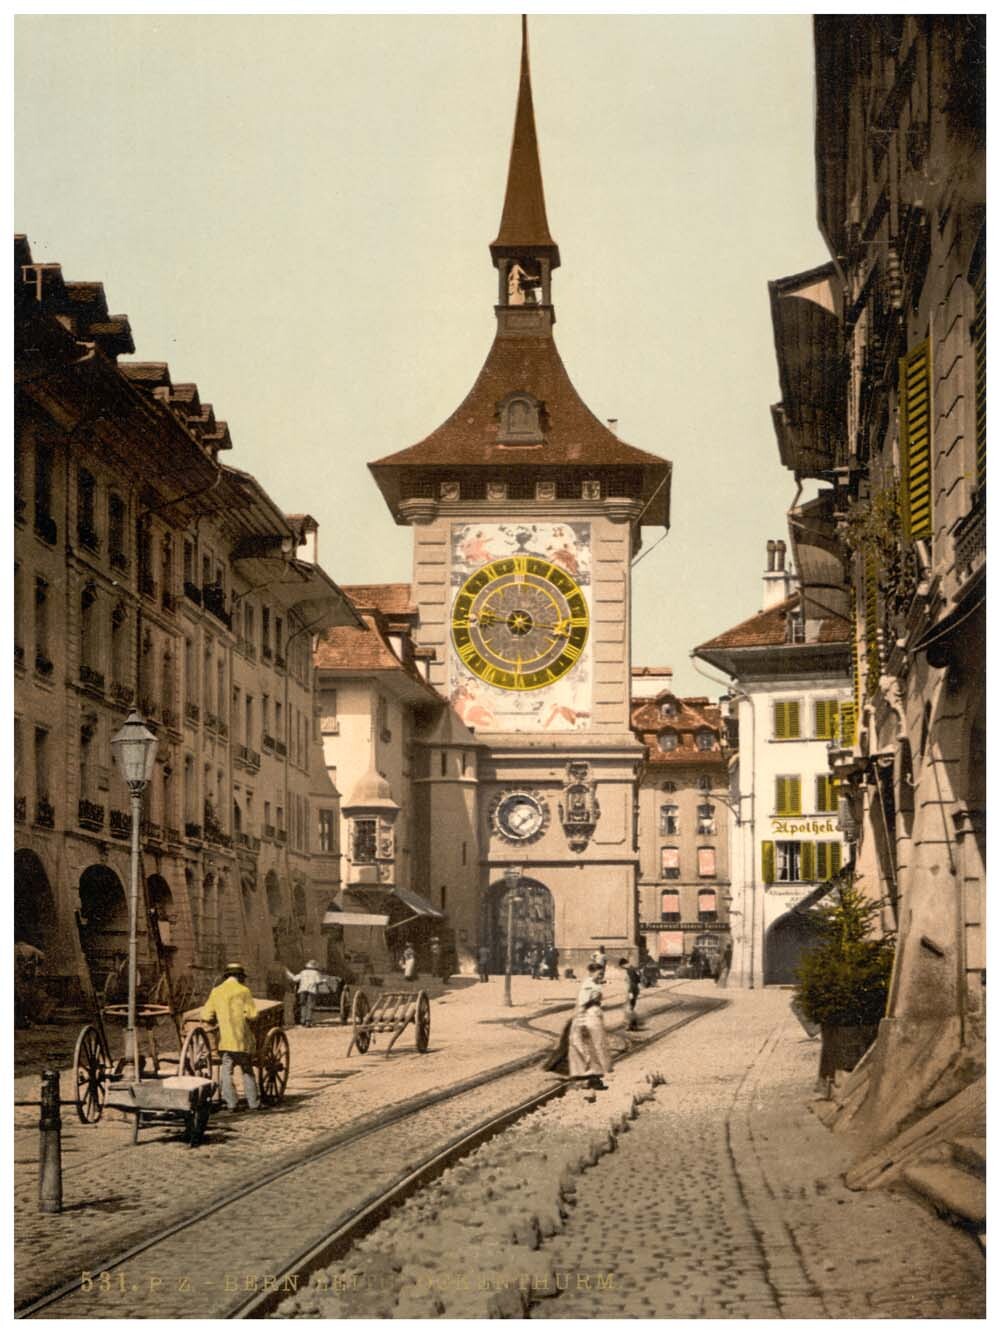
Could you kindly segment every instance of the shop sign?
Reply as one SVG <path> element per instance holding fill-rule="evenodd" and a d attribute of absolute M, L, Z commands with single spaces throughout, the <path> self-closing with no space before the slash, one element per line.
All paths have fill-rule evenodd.
<path fill-rule="evenodd" d="M 840 832 L 833 817 L 825 819 L 808 819 L 771 818 L 771 833 L 777 836 L 790 837 L 802 835 L 827 835 L 839 838 Z"/>

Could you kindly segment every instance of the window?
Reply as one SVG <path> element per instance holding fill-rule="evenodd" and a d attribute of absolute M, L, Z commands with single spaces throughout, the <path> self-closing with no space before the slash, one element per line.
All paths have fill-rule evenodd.
<path fill-rule="evenodd" d="M 120 602 L 112 609 L 111 620 L 111 670 L 112 680 L 123 687 L 128 675 L 128 666 L 130 639 L 128 611 L 124 603 Z"/>
<path fill-rule="evenodd" d="M 192 754 L 186 754 L 184 759 L 183 782 L 184 823 L 191 823 L 195 822 L 196 803 L 195 798 L 195 785 L 194 760 Z"/>
<path fill-rule="evenodd" d="M 839 705 L 837 700 L 815 700 L 814 705 L 814 734 L 817 739 L 836 739 L 838 732 L 838 711 Z"/>
<path fill-rule="evenodd" d="M 801 779 L 798 775 L 790 776 L 778 776 L 775 780 L 775 811 L 777 815 L 797 815 L 802 813 L 801 796 Z"/>
<path fill-rule="evenodd" d="M 898 398 L 904 534 L 912 540 L 932 538 L 932 509 L 931 398 L 931 347 L 929 338 L 912 349 L 900 360 Z"/>
<path fill-rule="evenodd" d="M 271 739 L 269 731 L 270 719 L 270 696 L 267 694 L 263 694 L 261 704 L 261 725 L 263 734 L 270 740 Z"/>
<path fill-rule="evenodd" d="M 221 654 L 217 662 L 217 702 L 218 718 L 220 722 L 225 720 L 227 695 L 226 686 L 226 674 L 225 661 Z"/>
<path fill-rule="evenodd" d="M 440 775 L 443 777 L 447 776 L 447 753 L 443 750 L 440 755 Z"/>
<path fill-rule="evenodd" d="M 698 874 L 702 877 L 716 877 L 716 851 L 714 847 L 699 847 L 697 852 L 698 866 Z"/>
<path fill-rule="evenodd" d="M 972 330 L 975 358 L 976 453 L 975 458 L 975 478 L 977 490 L 981 490 L 985 484 L 986 478 L 986 308 L 985 281 L 985 263 L 979 262 L 972 277 L 975 308 Z"/>
<path fill-rule="evenodd" d="M 791 739 L 800 737 L 800 706 L 798 701 L 785 701 L 773 703 L 773 735 L 775 739 Z"/>
<path fill-rule="evenodd" d="M 255 638 L 255 621 L 254 608 L 248 603 L 244 603 L 244 636 L 247 642 L 247 646 L 252 650 L 256 649 Z"/>
<path fill-rule="evenodd" d="M 173 717 L 174 713 L 176 686 L 173 654 L 168 647 L 163 653 L 161 665 L 161 686 L 160 697 L 164 711 L 164 720 L 170 723 L 167 714 Z"/>
<path fill-rule="evenodd" d="M 185 539 L 183 545 L 183 580 L 186 588 L 195 583 L 195 554 L 194 545 L 191 540 Z"/>
<path fill-rule="evenodd" d="M 352 853 L 352 860 L 358 864 L 369 864 L 374 862 L 376 858 L 376 849 L 377 821 L 373 818 L 362 818 L 353 820 Z"/>
<path fill-rule="evenodd" d="M 96 523 L 96 480 L 87 469 L 80 468 L 77 477 L 77 534 L 80 545 L 92 551 L 97 551 L 99 540 Z"/>
<path fill-rule="evenodd" d="M 274 648 L 275 656 L 280 659 L 282 658 L 283 639 L 283 618 L 276 615 L 274 625 Z"/>
<path fill-rule="evenodd" d="M 248 747 L 252 747 L 254 742 L 253 715 L 253 696 L 248 694 L 245 698 L 245 717 L 244 732 L 245 742 Z"/>
<path fill-rule="evenodd" d="M 275 735 L 278 740 L 284 740 L 283 719 L 283 708 L 280 701 L 275 700 L 274 705 L 275 731 Z"/>
<path fill-rule="evenodd" d="M 169 609 L 171 605 L 174 591 L 174 559 L 172 538 L 169 534 L 165 534 L 161 544 L 161 591 L 164 607 Z"/>
<path fill-rule="evenodd" d="M 701 922 L 715 921 L 717 917 L 717 897 L 715 889 L 700 889 L 698 896 L 698 915 Z"/>
<path fill-rule="evenodd" d="M 696 732 L 696 740 L 697 748 L 701 751 L 708 751 L 713 748 L 714 740 L 714 735 L 709 729 L 703 729 Z"/>
<path fill-rule="evenodd" d="M 263 656 L 268 659 L 272 657 L 271 638 L 271 623 L 270 608 L 266 606 L 262 606 L 261 613 L 261 648 Z"/>
<path fill-rule="evenodd" d="M 97 595 L 95 583 L 88 582 L 81 591 L 80 612 L 81 667 L 96 673 L 98 662 L 97 644 L 99 640 L 97 621 Z"/>
<path fill-rule="evenodd" d="M 49 648 L 48 615 L 48 582 L 43 578 L 36 575 L 35 586 L 35 668 L 42 676 L 51 674 L 53 665 L 48 655 Z"/>
<path fill-rule="evenodd" d="M 195 666 L 195 653 L 193 639 L 185 638 L 184 652 L 185 698 L 186 703 L 190 705 L 197 702 L 197 684 Z"/>
<path fill-rule="evenodd" d="M 679 807 L 675 804 L 663 804 L 660 808 L 660 835 L 676 836 L 679 834 Z"/>
<path fill-rule="evenodd" d="M 662 922 L 680 922 L 681 918 L 679 892 L 675 891 L 665 891 L 661 893 L 660 910 L 660 917 Z"/>
<path fill-rule="evenodd" d="M 698 781 L 698 789 L 703 792 L 709 792 L 712 788 L 712 780 L 710 775 L 704 774 L 699 776 Z"/>
<path fill-rule="evenodd" d="M 679 849 L 675 846 L 663 846 L 661 850 L 661 879 L 678 879 L 680 875 L 680 856 Z"/>
<path fill-rule="evenodd" d="M 834 778 L 828 774 L 818 774 L 815 780 L 815 811 L 830 813 L 836 811 L 838 807 L 836 783 Z"/>
<path fill-rule="evenodd" d="M 108 499 L 108 528 L 109 554 L 112 565 L 119 569 L 126 569 L 128 564 L 126 544 L 126 506 L 121 496 L 111 492 Z"/>
<path fill-rule="evenodd" d="M 49 781 L 48 761 L 49 757 L 48 742 L 48 734 L 47 729 L 36 727 L 34 737 L 35 782 L 36 798 L 36 805 L 48 801 Z"/>
<path fill-rule="evenodd" d="M 702 836 L 711 836 L 716 834 L 715 807 L 710 803 L 703 803 L 698 805 L 697 811 L 698 815 L 698 833 Z"/>
<path fill-rule="evenodd" d="M 50 446 L 40 444 L 36 447 L 35 460 L 35 528 L 45 540 L 53 543 L 56 539 L 56 528 L 52 514 L 53 488 L 53 452 Z"/>
<path fill-rule="evenodd" d="M 662 701 L 660 705 L 660 716 L 667 719 L 675 717 L 677 713 L 677 709 L 675 701 L 668 699 Z"/>
<path fill-rule="evenodd" d="M 775 843 L 765 842 L 763 846 L 763 876 L 766 882 L 794 882 L 800 880 L 800 862 L 801 844 L 794 841 L 783 841 Z"/>
<path fill-rule="evenodd" d="M 661 789 L 663 792 L 668 794 L 675 793 L 677 789 L 676 783 L 672 781 L 667 781 L 662 784 Z"/>
<path fill-rule="evenodd" d="M 319 852 L 324 853 L 331 853 L 335 852 L 334 831 L 334 811 L 327 809 L 321 809 L 318 813 Z"/>
<path fill-rule="evenodd" d="M 666 752 L 670 752 L 676 750 L 678 742 L 677 732 L 667 729 L 659 733 L 658 742 L 661 751 Z"/>
<path fill-rule="evenodd" d="M 838 841 L 829 841 L 815 843 L 815 876 L 808 876 L 820 882 L 827 880 L 838 873 L 841 867 L 842 859 L 842 844 Z"/>

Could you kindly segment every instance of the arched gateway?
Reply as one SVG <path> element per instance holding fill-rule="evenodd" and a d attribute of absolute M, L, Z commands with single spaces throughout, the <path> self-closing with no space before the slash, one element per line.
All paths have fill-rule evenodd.
<path fill-rule="evenodd" d="M 530 971 L 529 957 L 533 949 L 544 949 L 555 944 L 555 919 L 553 898 L 549 889 L 539 881 L 529 878 L 522 878 L 516 888 L 510 888 L 503 880 L 495 884 L 490 889 L 490 938 L 493 950 L 492 968 L 500 973 L 506 969 L 508 919 L 512 922 L 512 963 L 514 972 Z M 509 904 L 513 898 L 513 914 L 509 914 Z"/>
<path fill-rule="evenodd" d="M 777 919 L 767 930 L 764 942 L 764 985 L 794 985 L 796 981 L 795 973 L 804 952 L 816 942 L 816 928 L 811 911 L 793 909 Z"/>
<path fill-rule="evenodd" d="M 40 858 L 31 849 L 20 849 L 14 855 L 14 942 L 22 942 L 47 953 L 56 921 L 56 908 L 49 880 Z"/>

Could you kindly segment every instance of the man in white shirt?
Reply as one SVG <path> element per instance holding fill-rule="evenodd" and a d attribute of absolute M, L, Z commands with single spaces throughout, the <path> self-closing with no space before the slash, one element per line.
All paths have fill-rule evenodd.
<path fill-rule="evenodd" d="M 323 981 L 323 975 L 318 969 L 316 960 L 308 960 L 302 971 L 295 975 L 286 968 L 286 975 L 290 981 L 297 983 L 299 1007 L 299 1021 L 302 1027 L 313 1026 L 312 1016 L 317 994 Z"/>

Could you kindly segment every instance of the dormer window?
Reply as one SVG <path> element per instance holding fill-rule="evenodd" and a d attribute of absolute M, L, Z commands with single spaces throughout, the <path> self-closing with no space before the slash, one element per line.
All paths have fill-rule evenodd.
<path fill-rule="evenodd" d="M 544 442 L 541 421 L 542 403 L 531 395 L 522 391 L 515 391 L 504 398 L 498 405 L 499 425 L 498 442 L 508 444 L 540 444 Z"/>
<path fill-rule="evenodd" d="M 677 713 L 677 709 L 675 701 L 671 699 L 666 699 L 661 702 L 660 707 L 660 715 L 664 718 L 671 718 L 675 717 Z"/>
<path fill-rule="evenodd" d="M 699 730 L 696 734 L 696 740 L 697 748 L 702 751 L 708 751 L 713 748 L 714 740 L 714 735 L 709 729 Z"/>
<path fill-rule="evenodd" d="M 659 732 L 658 739 L 659 748 L 664 752 L 670 752 L 677 749 L 678 741 L 678 734 L 674 731 L 669 729 Z"/>

